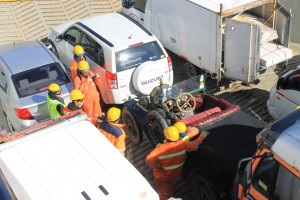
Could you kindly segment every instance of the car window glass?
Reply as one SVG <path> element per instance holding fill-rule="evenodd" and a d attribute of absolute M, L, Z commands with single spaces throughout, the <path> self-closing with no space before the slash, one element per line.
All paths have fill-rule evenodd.
<path fill-rule="evenodd" d="M 117 72 L 119 72 L 137 67 L 141 64 L 147 61 L 155 61 L 165 57 L 165 56 L 162 50 L 156 41 L 151 42 L 135 46 L 132 47 L 124 50 L 122 50 L 116 53 L 116 60 Z"/>
<path fill-rule="evenodd" d="M 52 63 L 36 68 L 32 69 L 16 74 L 12 75 L 12 80 L 19 96 L 20 98 L 39 93 L 44 91 L 47 90 L 49 85 L 54 82 L 60 85 L 70 82 L 70 80 L 65 72 L 58 63 Z"/>
<path fill-rule="evenodd" d="M 253 177 L 252 183 L 253 183 L 254 188 L 255 188 L 268 198 L 269 198 L 270 194 L 274 188 L 272 186 L 274 175 L 274 173 L 276 169 L 276 162 L 274 158 L 272 157 L 268 157 L 270 158 L 263 159 L 259 165 Z"/>
<path fill-rule="evenodd" d="M 2 90 L 6 92 L 7 90 L 7 83 L 6 79 L 5 74 L 2 69 L 2 67 L 0 64 L 0 86 Z"/>
<path fill-rule="evenodd" d="M 81 39 L 81 44 L 84 48 L 86 56 L 87 56 L 95 62 L 101 66 L 102 66 L 105 64 L 103 63 L 104 59 L 103 50 L 101 46 L 92 39 L 84 34 L 83 33 L 82 41 Z"/>
<path fill-rule="evenodd" d="M 66 32 L 64 36 L 64 39 L 68 41 L 70 44 L 74 46 L 79 43 L 81 34 L 81 31 L 75 28 L 72 28 L 67 31 Z"/>
<path fill-rule="evenodd" d="M 144 13 L 145 13 L 145 8 L 147 0 L 135 0 L 134 4 L 134 8 Z"/>

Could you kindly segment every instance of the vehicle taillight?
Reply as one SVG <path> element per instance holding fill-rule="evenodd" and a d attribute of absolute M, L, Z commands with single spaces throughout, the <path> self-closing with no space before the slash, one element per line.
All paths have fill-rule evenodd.
<path fill-rule="evenodd" d="M 118 89 L 118 87 L 117 74 L 111 73 L 107 71 L 106 70 L 106 75 L 107 83 L 110 89 Z"/>
<path fill-rule="evenodd" d="M 34 118 L 30 112 L 27 108 L 17 109 L 19 108 L 14 108 L 16 114 L 19 119 L 26 120 L 34 120 Z"/>
<path fill-rule="evenodd" d="M 170 56 L 168 56 L 167 58 L 168 64 L 168 68 L 170 73 L 173 69 L 172 68 L 172 61 Z"/>

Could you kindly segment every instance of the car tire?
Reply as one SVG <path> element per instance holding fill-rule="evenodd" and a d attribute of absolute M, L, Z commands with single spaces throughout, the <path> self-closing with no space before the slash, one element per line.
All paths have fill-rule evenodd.
<path fill-rule="evenodd" d="M 128 109 L 129 108 L 124 107 L 122 111 L 122 122 L 127 125 L 125 127 L 125 132 L 126 134 L 129 138 L 134 144 L 139 144 L 142 142 L 143 138 L 143 133 L 141 128 L 136 121 L 135 117 L 132 115 Z"/>
<path fill-rule="evenodd" d="M 56 47 L 52 41 L 50 41 L 51 47 L 52 45 L 51 51 L 55 54 L 58 59 L 59 59 L 58 51 L 57 51 Z"/>
<path fill-rule="evenodd" d="M 189 62 L 186 62 L 184 65 L 184 69 L 185 73 L 188 78 L 192 78 L 196 76 L 201 74 L 202 72 L 200 68 L 196 66 Z"/>
<path fill-rule="evenodd" d="M 163 143 L 164 139 L 164 137 L 163 130 L 168 127 L 168 124 L 165 119 L 160 113 L 160 112 L 156 110 L 151 110 L 147 115 L 147 128 L 148 132 L 149 140 L 153 147 L 160 143 Z"/>
<path fill-rule="evenodd" d="M 190 183 L 191 191 L 193 199 L 210 200 L 215 200 L 219 199 L 217 194 L 216 189 L 214 185 L 210 179 L 200 170 L 202 169 L 195 169 L 191 171 L 188 177 Z"/>

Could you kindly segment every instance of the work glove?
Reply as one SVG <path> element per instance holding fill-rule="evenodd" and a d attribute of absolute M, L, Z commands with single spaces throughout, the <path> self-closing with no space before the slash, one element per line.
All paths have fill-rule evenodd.
<path fill-rule="evenodd" d="M 201 138 L 205 139 L 210 133 L 207 131 L 202 131 L 200 135 Z"/>

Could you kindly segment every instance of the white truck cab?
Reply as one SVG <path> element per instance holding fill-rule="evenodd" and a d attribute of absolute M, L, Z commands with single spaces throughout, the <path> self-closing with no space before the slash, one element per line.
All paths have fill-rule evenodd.
<path fill-rule="evenodd" d="M 1 135 L 0 154 L 0 200 L 12 200 L 16 199 L 29 200 L 80 200 L 113 199 L 118 200 L 122 199 L 139 200 L 157 200 L 160 198 L 147 181 L 127 159 L 106 139 L 104 135 L 87 120 L 85 114 L 65 118 L 60 122 L 49 121 L 21 131 L 17 133 L 8 133 L 5 135 Z M 11 138 L 6 140 L 3 138 Z"/>
<path fill-rule="evenodd" d="M 291 13 L 286 10 L 275 0 L 163 0 L 123 0 L 123 6 L 122 11 L 133 18 L 139 23 L 155 34 L 155 35 L 165 47 L 180 56 L 187 61 L 184 67 L 188 76 L 192 76 L 200 72 L 200 68 L 219 80 L 223 77 L 225 77 L 235 80 L 240 80 L 246 83 L 255 83 L 259 82 L 259 71 L 292 58 L 294 52 L 290 49 L 288 49 L 291 23 Z"/>

